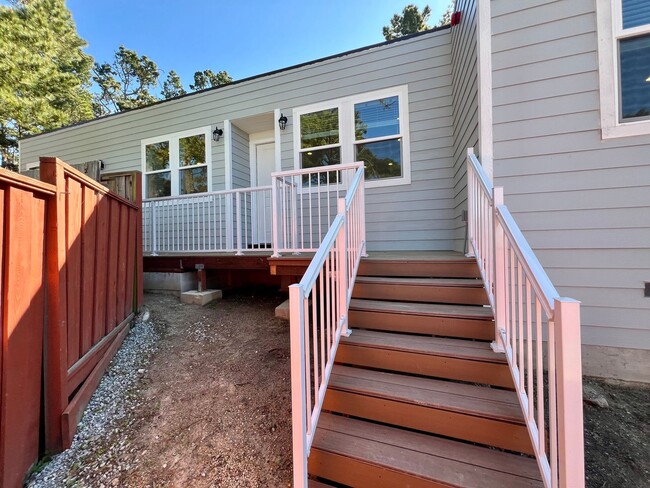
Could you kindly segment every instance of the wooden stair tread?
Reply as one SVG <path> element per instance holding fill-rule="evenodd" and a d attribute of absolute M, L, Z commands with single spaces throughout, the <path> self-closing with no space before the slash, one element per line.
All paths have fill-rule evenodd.
<path fill-rule="evenodd" d="M 375 331 L 360 329 L 353 329 L 350 337 L 341 337 L 341 343 L 345 344 L 383 349 L 396 350 L 421 354 L 448 356 L 470 360 L 485 361 L 503 364 L 507 363 L 505 355 L 495 353 L 487 342 L 429 336 L 423 336 Z"/>
<path fill-rule="evenodd" d="M 335 415 L 322 413 L 311 450 L 317 458 L 319 451 L 356 459 L 367 465 L 374 465 L 393 472 L 405 473 L 422 481 L 437 482 L 447 486 L 466 487 L 541 487 L 539 472 L 534 459 L 428 435 Z"/>
<path fill-rule="evenodd" d="M 482 281 L 475 279 L 453 278 L 434 278 L 412 277 L 390 277 L 368 276 L 357 276 L 356 283 L 364 283 L 381 284 L 398 286 L 402 285 L 419 286 L 434 286 L 457 287 L 462 287 L 483 288 Z"/>
<path fill-rule="evenodd" d="M 461 305 L 439 304 L 411 302 L 396 302 L 366 299 L 352 299 L 350 302 L 350 310 L 385 312 L 400 314 L 416 315 L 439 316 L 443 316 L 455 318 L 466 318 L 482 320 L 493 320 L 492 308 L 479 306 Z"/>
<path fill-rule="evenodd" d="M 383 398 L 430 408 L 451 411 L 474 416 L 508 422 L 514 424 L 524 424 L 524 419 L 515 392 L 433 379 L 362 369 L 335 364 L 331 375 L 329 388 L 377 398 Z"/>

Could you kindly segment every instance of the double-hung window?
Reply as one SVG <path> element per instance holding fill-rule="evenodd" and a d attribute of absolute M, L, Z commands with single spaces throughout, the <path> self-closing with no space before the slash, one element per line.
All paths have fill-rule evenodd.
<path fill-rule="evenodd" d="M 406 86 L 393 88 L 325 102 L 318 104 L 294 109 L 295 168 L 314 168 L 358 161 L 364 161 L 366 183 L 367 187 L 406 184 L 410 183 L 410 160 L 408 114 L 408 91 Z"/>
<path fill-rule="evenodd" d="M 597 0 L 599 44 L 599 66 L 602 137 L 617 137 L 650 134 L 650 0 Z"/>
<path fill-rule="evenodd" d="M 211 175 L 210 154 L 210 127 L 149 139 L 142 141 L 142 159 L 145 176 L 144 181 L 146 198 L 155 198 L 205 192 L 209 191 Z"/>

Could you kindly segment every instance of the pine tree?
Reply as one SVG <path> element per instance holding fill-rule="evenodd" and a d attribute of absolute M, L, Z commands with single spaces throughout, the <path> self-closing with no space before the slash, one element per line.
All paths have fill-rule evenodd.
<path fill-rule="evenodd" d="M 0 158 L 3 166 L 10 167 L 17 165 L 17 140 L 22 137 L 76 122 L 92 118 L 92 108 L 89 87 L 92 58 L 83 52 L 86 43 L 77 33 L 73 19 L 63 0 L 24 0 L 11 2 L 12 6 L 0 6 Z"/>
<path fill-rule="evenodd" d="M 183 86 L 179 75 L 172 69 L 168 74 L 166 80 L 163 82 L 161 94 L 164 99 L 168 99 L 187 94 Z"/>

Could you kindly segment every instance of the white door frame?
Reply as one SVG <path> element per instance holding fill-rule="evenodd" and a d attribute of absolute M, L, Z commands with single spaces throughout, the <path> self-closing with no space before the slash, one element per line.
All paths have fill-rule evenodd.
<path fill-rule="evenodd" d="M 258 186 L 257 177 L 257 146 L 265 144 L 275 143 L 277 146 L 277 142 L 273 131 L 266 131 L 249 135 L 249 149 L 250 171 L 250 186 L 254 188 Z M 253 223 L 257 221 L 257 214 L 258 210 L 257 195 L 253 193 L 252 197 L 251 214 Z M 260 237 L 258 234 L 256 226 L 253 226 L 251 238 L 253 243 L 262 244 Z M 271 214 L 271 220 L 268 224 L 272 226 L 272 221 L 273 217 Z M 275 160 L 275 165 L 277 169 L 278 162 Z M 266 236 L 262 239 L 266 241 Z"/>
<path fill-rule="evenodd" d="M 261 145 L 275 142 L 277 145 L 273 131 L 267 131 L 249 135 L 249 148 L 250 170 L 250 187 L 257 187 L 257 154 L 256 150 L 258 145 Z M 277 160 L 275 163 L 277 169 Z"/>

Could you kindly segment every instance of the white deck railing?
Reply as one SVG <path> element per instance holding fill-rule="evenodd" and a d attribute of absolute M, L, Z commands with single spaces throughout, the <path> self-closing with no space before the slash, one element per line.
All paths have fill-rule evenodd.
<path fill-rule="evenodd" d="M 180 252 L 184 253 L 207 252 L 235 252 L 239 254 L 249 251 L 257 251 L 271 248 L 272 218 L 271 187 L 267 186 L 187 195 L 143 200 L 143 251 L 155 255 L 160 252 Z"/>
<path fill-rule="evenodd" d="M 585 486 L 584 459 L 580 323 L 580 302 L 559 295 L 503 202 L 503 188 L 493 186 L 470 148 L 467 160 L 468 194 L 468 235 L 471 253 L 476 257 L 495 316 L 495 350 L 506 354 L 545 487 L 581 488 Z"/>
<path fill-rule="evenodd" d="M 300 283 L 290 286 L 290 319 L 293 461 L 294 487 L 301 488 L 307 487 L 307 462 L 341 335 L 348 335 L 348 309 L 360 260 L 365 251 L 363 187 L 364 189 L 364 171 L 362 166 L 357 168 L 345 199 L 339 198 L 337 205 L 338 211 Z"/>
<path fill-rule="evenodd" d="M 274 226 L 273 233 L 274 256 L 278 256 L 282 253 L 315 252 L 319 247 L 325 235 L 337 214 L 337 202 L 339 198 L 345 197 L 356 172 L 364 163 L 354 163 L 273 173 L 272 180 Z M 364 188 L 360 189 L 362 202 Z"/>

